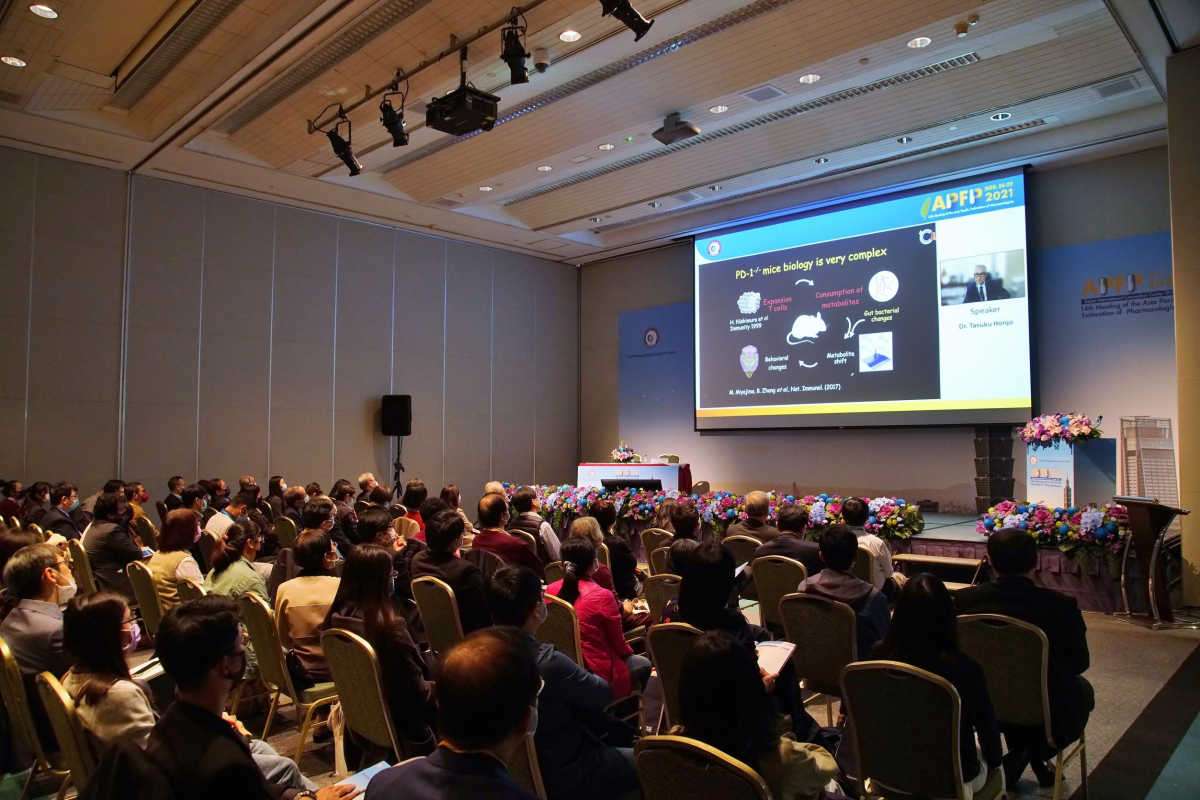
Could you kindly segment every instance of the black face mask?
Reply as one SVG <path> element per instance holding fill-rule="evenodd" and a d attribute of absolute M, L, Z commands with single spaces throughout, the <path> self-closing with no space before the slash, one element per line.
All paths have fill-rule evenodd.
<path fill-rule="evenodd" d="M 232 682 L 235 689 L 245 681 L 245 673 L 247 665 L 247 660 L 245 654 L 241 652 L 240 657 L 240 666 L 236 671 L 230 672 L 223 672 L 224 677 L 228 679 Z"/>

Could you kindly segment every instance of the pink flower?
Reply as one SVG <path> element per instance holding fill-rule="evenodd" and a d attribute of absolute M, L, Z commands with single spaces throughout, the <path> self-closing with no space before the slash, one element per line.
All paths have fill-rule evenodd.
<path fill-rule="evenodd" d="M 1007 516 L 1015 511 L 1016 507 L 1015 503 L 1008 501 L 1003 501 L 995 506 L 995 516 L 1002 518 Z"/>
<path fill-rule="evenodd" d="M 842 507 L 840 503 L 834 502 L 829 503 L 826 508 L 828 514 L 837 515 L 841 513 Z"/>
<path fill-rule="evenodd" d="M 880 519 L 885 519 L 891 516 L 895 509 L 895 507 L 891 505 L 885 505 L 880 507 L 875 516 Z"/>
<path fill-rule="evenodd" d="M 1081 522 L 1082 512 L 1079 512 L 1070 517 L 1069 522 L 1074 526 L 1078 526 Z"/>
<path fill-rule="evenodd" d="M 985 527 L 983 519 L 980 519 L 976 521 L 975 532 L 981 534 L 987 534 L 989 530 Z"/>
<path fill-rule="evenodd" d="M 816 501 L 816 497 L 811 495 L 807 495 L 803 499 L 806 504 L 811 504 Z"/>
<path fill-rule="evenodd" d="M 1039 525 L 1048 525 L 1054 521 L 1054 515 L 1051 510 L 1044 508 L 1038 508 L 1033 513 L 1032 518 L 1035 523 Z"/>

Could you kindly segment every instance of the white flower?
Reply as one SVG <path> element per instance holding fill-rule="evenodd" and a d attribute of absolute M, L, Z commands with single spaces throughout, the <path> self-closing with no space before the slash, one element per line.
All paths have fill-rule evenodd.
<path fill-rule="evenodd" d="M 868 507 L 871 514 L 875 514 L 881 508 L 886 505 L 893 505 L 895 504 L 892 498 L 882 497 L 878 497 L 868 502 Z"/>
<path fill-rule="evenodd" d="M 1012 514 L 1004 517 L 1003 527 L 1008 528 L 1013 528 L 1018 527 L 1020 522 L 1023 521 L 1023 516 Z"/>
<path fill-rule="evenodd" d="M 1088 509 L 1082 512 L 1080 526 L 1081 531 L 1093 531 L 1099 528 L 1103 523 L 1103 512 L 1098 509 Z"/>
<path fill-rule="evenodd" d="M 826 515 L 825 502 L 818 500 L 809 508 L 809 520 L 812 525 L 820 525 L 825 523 L 827 519 Z"/>

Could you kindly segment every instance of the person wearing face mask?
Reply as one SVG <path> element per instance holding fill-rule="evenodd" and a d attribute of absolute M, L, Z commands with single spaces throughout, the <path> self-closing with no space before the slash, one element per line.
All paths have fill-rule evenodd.
<path fill-rule="evenodd" d="M 266 580 L 260 571 L 253 566 L 263 546 L 262 535 L 253 525 L 238 523 L 228 528 L 220 549 L 213 555 L 213 567 L 204 581 L 203 585 L 207 592 L 224 595 L 236 599 L 247 593 L 255 594 L 265 601 L 270 602 Z"/>
<path fill-rule="evenodd" d="M 347 538 L 346 533 L 338 523 L 335 502 L 330 498 L 324 495 L 311 498 L 304 506 L 302 513 L 303 526 L 302 533 L 317 531 L 322 531 L 327 534 L 335 545 L 339 554 L 343 557 L 349 554 L 354 546 Z"/>
<path fill-rule="evenodd" d="M 269 479 L 266 501 L 271 508 L 274 516 L 277 517 L 283 514 L 284 498 L 285 493 L 289 487 L 282 476 L 276 475 Z"/>
<path fill-rule="evenodd" d="M 203 530 L 213 535 L 219 539 L 223 537 L 227 528 L 236 522 L 244 521 L 247 509 L 251 501 L 247 494 L 238 492 L 228 503 L 225 507 L 210 517 Z"/>
<path fill-rule="evenodd" d="M 156 541 L 160 535 L 157 528 L 146 514 L 144 510 L 144 504 L 149 502 L 149 496 L 141 482 L 132 481 L 127 483 L 124 492 L 128 505 L 131 524 L 140 518 L 145 519 L 154 532 Z"/>
<path fill-rule="evenodd" d="M 229 696 L 244 679 L 246 659 L 237 605 L 227 597 L 211 595 L 181 605 L 164 615 L 156 640 L 157 652 L 164 669 L 177 685 L 177 698 L 151 730 L 147 747 L 148 754 L 160 766 L 176 800 L 196 800 L 225 797 L 243 800 L 291 800 L 298 797 L 312 797 L 318 800 L 349 800 L 358 792 L 350 785 L 317 788 L 303 777 L 294 761 L 276 753 L 269 745 L 250 736 L 240 722 L 223 712 Z"/>
<path fill-rule="evenodd" d="M 319 627 L 326 617 L 338 591 L 339 581 L 334 571 L 337 561 L 337 554 L 327 530 L 309 530 L 298 537 L 294 547 L 294 558 L 300 569 L 299 576 L 281 583 L 276 591 L 275 616 L 283 649 L 290 650 L 287 660 L 295 688 L 302 691 L 318 682 L 331 680 L 329 668 L 321 648 Z M 323 498 L 325 504 L 333 505 L 327 498 Z M 310 502 L 311 506 L 321 500 Z"/>
<path fill-rule="evenodd" d="M 123 493 L 103 493 L 94 504 L 95 520 L 88 529 L 83 541 L 99 590 L 115 591 L 132 600 L 133 592 L 125 569 L 130 562 L 142 560 L 145 556 L 129 530 L 129 509 Z"/>
<path fill-rule="evenodd" d="M 539 577 L 529 568 L 511 565 L 498 570 L 488 582 L 488 602 L 494 624 L 519 628 L 535 651 L 539 673 L 545 684 L 538 703 L 539 722 L 535 736 L 535 743 L 543 779 L 549 800 L 608 800 L 638 789 L 639 783 L 631 747 L 615 747 L 601 741 L 600 736 L 622 728 L 622 723 L 606 714 L 604 708 L 612 701 L 612 688 L 605 680 L 589 672 L 552 645 L 539 642 L 534 634 L 548 614 Z M 632 743 L 633 729 L 627 728 L 628 741 Z"/>
<path fill-rule="evenodd" d="M 46 533 L 56 533 L 67 539 L 80 539 L 83 530 L 78 526 L 71 513 L 79 507 L 79 500 L 77 487 L 71 483 L 61 482 L 51 488 L 50 497 L 50 506 L 39 524 Z"/>
<path fill-rule="evenodd" d="M 309 496 L 304 488 L 299 486 L 290 486 L 284 491 L 283 508 L 283 514 L 295 524 L 298 531 L 304 529 L 303 514 L 303 509 L 309 500 Z"/>
<path fill-rule="evenodd" d="M 411 800 L 473 800 L 478 797 L 493 800 L 536 800 L 536 795 L 515 783 L 506 766 L 526 735 L 535 734 L 538 726 L 538 695 L 543 689 L 533 648 L 527 636 L 514 628 L 496 627 L 475 632 L 453 646 L 443 657 L 436 673 L 436 694 L 441 742 L 428 758 L 413 758 L 379 773 L 369 782 L 365 800 L 388 800 L 401 797 Z"/>
<path fill-rule="evenodd" d="M 159 541 L 159 548 L 146 564 L 151 571 L 164 612 L 179 603 L 178 584 L 186 579 L 190 579 L 198 583 L 203 581 L 203 575 L 190 550 L 201 533 L 194 516 L 190 511 L 183 508 L 168 512 Z"/>
<path fill-rule="evenodd" d="M 404 616 L 398 613 L 392 599 L 395 592 L 396 573 L 389 550 L 374 544 L 364 544 L 357 547 L 347 558 L 341 581 L 331 607 L 320 627 L 322 631 L 337 628 L 348 630 L 364 638 L 373 648 L 379 660 L 385 693 L 398 734 L 407 741 L 406 750 L 410 756 L 432 752 L 436 743 L 433 733 L 436 723 L 436 710 L 429 670 L 411 635 Z"/>

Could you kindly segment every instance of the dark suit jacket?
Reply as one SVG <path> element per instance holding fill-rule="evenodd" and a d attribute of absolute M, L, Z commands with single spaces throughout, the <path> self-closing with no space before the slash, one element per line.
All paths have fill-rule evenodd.
<path fill-rule="evenodd" d="M 484 798 L 491 800 L 536 800 L 536 796 L 514 782 L 506 767 L 493 757 L 482 753 L 456 753 L 444 747 L 440 747 L 428 757 L 413 759 L 382 771 L 371 780 L 365 794 L 365 800 L 473 800 Z"/>
<path fill-rule="evenodd" d="M 169 511 L 178 509 L 182 507 L 182 497 L 173 493 L 169 493 L 163 501 Z"/>
<path fill-rule="evenodd" d="M 777 555 L 787 557 L 802 562 L 809 576 L 814 576 L 824 568 L 819 556 L 819 545 L 815 542 L 807 541 L 800 536 L 791 532 L 781 532 L 778 536 L 761 545 L 755 552 L 755 558 L 771 555 Z"/>
<path fill-rule="evenodd" d="M 68 539 L 79 539 L 82 531 L 76 525 L 71 516 L 56 506 L 46 512 L 39 524 L 47 534 L 51 532 L 57 533 Z"/>
<path fill-rule="evenodd" d="M 425 576 L 438 578 L 450 586 L 454 591 L 464 635 L 474 631 L 492 625 L 486 599 L 485 586 L 481 571 L 473 564 L 456 556 L 425 550 L 412 557 L 410 570 L 413 579 Z"/>
<path fill-rule="evenodd" d="M 26 525 L 35 524 L 41 526 L 41 521 L 48 512 L 49 508 L 48 502 L 44 503 L 39 503 L 27 506 L 24 512 L 24 522 Z"/>
<path fill-rule="evenodd" d="M 357 531 L 357 516 L 352 506 L 343 502 L 335 501 L 335 514 L 336 518 L 335 527 L 340 528 L 341 532 L 350 543 L 354 544 L 358 544 Z"/>
<path fill-rule="evenodd" d="M 985 291 L 988 302 L 1006 299 L 1010 299 L 1011 295 L 1004 287 L 1001 281 L 997 279 L 990 279 L 986 281 Z M 980 294 L 978 285 L 973 280 L 968 286 L 962 303 L 967 303 L 984 302 L 983 298 Z"/>
<path fill-rule="evenodd" d="M 0 623 L 0 636 L 8 645 L 21 673 L 30 707 L 30 711 L 40 738 L 47 748 L 54 749 L 57 744 L 52 728 L 36 687 L 35 676 L 47 670 L 60 678 L 71 665 L 63 650 L 63 627 L 62 614 L 57 604 L 27 599 L 19 602 Z"/>
<path fill-rule="evenodd" d="M 129 563 L 142 560 L 143 556 L 142 551 L 125 526 L 110 522 L 96 522 L 90 528 L 82 544 L 89 558 L 99 590 L 115 591 L 133 599 L 133 591 L 125 570 Z"/>
<path fill-rule="evenodd" d="M 150 735 L 147 752 L 163 768 L 178 800 L 210 800 L 214 798 L 238 798 L 242 800 L 280 800 L 286 788 L 268 783 L 254 760 L 244 739 L 223 719 L 202 708 L 176 701 L 160 718 Z"/>
<path fill-rule="evenodd" d="M 763 521 L 752 519 L 748 519 L 732 524 L 726 531 L 725 536 L 742 535 L 757 539 L 765 543 L 779 536 L 779 530 L 773 526 Z"/>
<path fill-rule="evenodd" d="M 1032 580 L 1019 576 L 1001 576 L 991 582 L 961 590 L 954 596 L 959 614 L 1003 614 L 1034 624 L 1046 634 L 1049 644 L 1048 682 L 1053 730 L 1056 740 L 1067 737 L 1061 744 L 1066 744 L 1078 737 L 1078 729 L 1088 710 L 1083 709 L 1083 698 L 1076 677 L 1086 671 L 1090 665 L 1085 623 L 1075 598 L 1036 585 Z"/>

